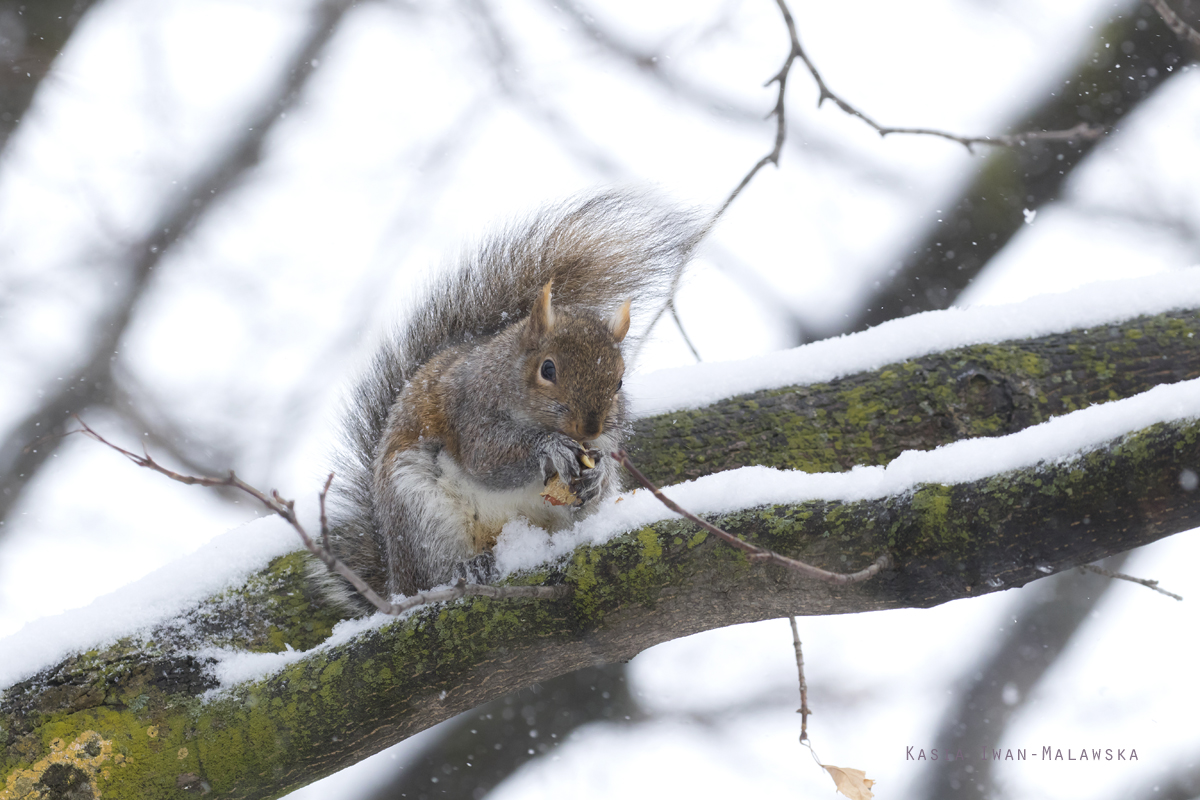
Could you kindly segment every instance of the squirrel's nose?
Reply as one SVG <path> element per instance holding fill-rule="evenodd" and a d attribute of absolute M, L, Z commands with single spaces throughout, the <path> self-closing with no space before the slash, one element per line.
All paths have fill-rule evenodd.
<path fill-rule="evenodd" d="M 586 440 L 591 440 L 598 436 L 602 430 L 602 420 L 600 416 L 597 412 L 592 412 L 587 415 L 584 423 L 583 438 Z"/>

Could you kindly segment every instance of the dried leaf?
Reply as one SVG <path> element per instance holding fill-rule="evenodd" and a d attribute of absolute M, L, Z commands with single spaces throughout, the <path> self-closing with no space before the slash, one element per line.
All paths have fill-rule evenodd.
<path fill-rule="evenodd" d="M 830 774 L 835 783 L 837 791 L 852 800 L 869 800 L 874 797 L 870 787 L 874 784 L 874 780 L 866 778 L 864 771 L 851 768 L 843 768 L 827 765 L 821 766 Z"/>

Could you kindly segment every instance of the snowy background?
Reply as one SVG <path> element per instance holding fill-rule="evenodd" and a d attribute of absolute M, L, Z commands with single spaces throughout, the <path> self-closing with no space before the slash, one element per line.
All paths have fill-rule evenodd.
<path fill-rule="evenodd" d="M 166 251 L 142 289 L 112 359 L 112 402 L 88 410 L 88 423 L 125 444 L 142 438 L 167 460 L 202 472 L 234 467 L 249 481 L 297 497 L 316 492 L 342 392 L 381 329 L 403 315 L 412 285 L 488 226 L 557 198 L 607 183 L 653 183 L 681 201 L 715 207 L 772 142 L 774 89 L 761 86 L 781 65 L 788 41 L 775 4 L 762 0 L 591 4 L 596 24 L 633 49 L 658 55 L 653 70 L 617 56 L 549 0 L 363 3 L 343 17 L 298 100 L 271 128 L 260 160 Z M 111 305 L 129 283 L 130 250 L 257 113 L 310 25 L 311 2 L 285 0 L 101 0 L 85 15 L 0 156 L 0 429 L 6 434 L 78 366 L 111 323 Z M 817 111 L 811 78 L 797 66 L 789 90 L 790 138 L 779 169 L 765 169 L 727 214 L 691 271 L 678 303 L 684 326 L 706 362 L 750 358 L 796 345 L 795 330 L 834 331 L 979 167 L 982 157 L 941 139 L 877 135 L 829 104 Z M 833 789 L 797 742 L 795 668 L 786 621 L 720 630 L 659 646 L 631 661 L 627 675 L 646 721 L 587 726 L 497 789 L 494 797 L 629 797 L 815 794 Z M 1168 777 L 1195 767 L 1197 698 L 1189 635 L 1200 623 L 1188 578 L 1200 544 L 1188 533 L 1136 553 L 1123 568 L 1187 595 L 1181 604 L 1135 586 L 1114 586 L 1033 693 L 995 747 L 1136 747 L 1139 762 L 999 764 L 996 790 L 1010 797 L 1147 797 Z M 972 133 L 997 133 L 1050 92 L 1113 15 L 1139 6 L 1110 0 L 930 0 L 842 4 L 793 2 L 802 42 L 832 87 L 880 121 Z M 1072 173 L 1061 199 L 1040 209 L 958 300 L 959 305 L 1006 303 L 1091 282 L 1175 272 L 1200 260 L 1200 70 L 1182 67 Z M 236 499 L 170 483 L 79 437 L 61 443 L 0 524 L 0 638 L 35 619 L 83 605 L 184 555 L 260 512 Z M 933 747 L 941 716 L 1023 601 L 1018 591 L 931 609 L 803 620 L 814 746 L 826 762 L 867 769 L 881 797 L 916 797 L 937 765 L 904 761 L 906 746 Z M 387 781 L 432 735 L 426 733 L 293 796 L 363 798 Z M 663 324 L 639 367 L 643 374 L 694 361 L 677 332 Z"/>

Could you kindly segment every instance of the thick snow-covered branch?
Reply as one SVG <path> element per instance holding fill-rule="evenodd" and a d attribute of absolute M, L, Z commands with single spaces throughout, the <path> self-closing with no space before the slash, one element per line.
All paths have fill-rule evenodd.
<path fill-rule="evenodd" d="M 642 464 L 658 460 L 658 479 L 687 477 L 693 462 L 706 477 L 666 491 L 733 534 L 838 573 L 862 569 L 886 550 L 895 566 L 865 583 L 841 587 L 815 583 L 769 565 L 759 565 L 688 523 L 668 516 L 647 492 L 625 497 L 578 529 L 531 547 L 536 531 L 505 530 L 498 562 L 525 569 L 512 577 L 519 584 L 559 580 L 574 588 L 570 598 L 554 602 L 471 598 L 393 619 L 374 618 L 341 624 L 309 594 L 297 554 L 279 556 L 248 580 L 129 627 L 105 627 L 111 608 L 93 615 L 94 630 L 73 627 L 75 654 L 47 652 L 21 663 L 19 652 L 54 637 L 54 620 L 2 642 L 6 662 L 0 679 L 0 773 L 9 791 L 38 785 L 58 763 L 100 789 L 161 798 L 207 789 L 212 797 L 272 797 L 348 765 L 418 730 L 522 686 L 598 662 L 629 658 L 652 644 L 715 627 L 793 614 L 827 614 L 935 604 L 1007 588 L 1200 525 L 1200 382 L 1200 313 L 1176 311 L 1008 344 L 922 356 L 816 386 L 759 388 L 757 397 L 722 400 L 711 407 L 644 420 L 636 442 Z M 831 475 L 733 468 L 748 463 L 843 471 L 849 465 L 889 463 Z M 1045 416 L 1110 400 L 1041 425 Z M 184 580 L 176 580 L 180 597 L 201 596 Z M 959 441 L 938 451 L 897 453 Z M 89 619 L 85 608 L 58 624 Z M 547 552 L 559 558 L 534 566 Z"/>
<path fill-rule="evenodd" d="M 703 405 L 646 416 L 635 422 L 636 436 L 628 449 L 634 462 L 656 483 L 674 483 L 752 464 L 814 472 L 840 472 L 858 465 L 886 464 L 906 450 L 927 450 L 967 438 L 1004 436 L 1093 404 L 1137 394 L 1156 385 L 1200 377 L 1200 333 L 1195 309 L 1145 315 L 1119 323 L 1082 322 L 1089 327 L 1006 341 L 1013 328 L 980 325 L 980 331 L 953 332 L 954 314 L 936 312 L 902 320 L 862 333 L 735 365 L 703 365 L 675 372 L 666 380 L 656 378 L 648 388 L 662 392 L 642 404 L 653 410 L 679 403 L 680 397 L 699 398 Z M 890 328 L 895 332 L 895 361 L 881 345 L 867 351 L 883 354 L 865 363 L 854 363 L 862 350 L 856 341 L 870 336 L 886 341 Z M 951 341 L 978 342 L 911 356 L 904 349 L 944 336 Z M 807 367 L 812 377 L 781 386 L 769 376 L 802 372 Z M 817 349 L 824 352 L 801 363 L 781 366 L 778 362 Z M 997 307 L 971 317 L 1002 316 L 1005 309 Z"/>

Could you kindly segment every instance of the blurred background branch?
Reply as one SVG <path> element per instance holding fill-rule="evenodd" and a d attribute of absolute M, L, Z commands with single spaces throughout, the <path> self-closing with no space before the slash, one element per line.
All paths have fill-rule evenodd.
<path fill-rule="evenodd" d="M 42 80 L 48 75 L 55 60 L 81 19 L 96 0 L 41 0 L 37 2 L 26 2 L 22 0 L 3 0 L 0 4 L 0 159 L 11 135 L 21 122 Z"/>
<path fill-rule="evenodd" d="M 211 155 L 192 177 L 162 199 L 160 214 L 139 238 L 125 246 L 121 278 L 113 282 L 119 289 L 107 295 L 108 304 L 94 324 L 94 333 L 88 337 L 88 350 L 82 362 L 44 393 L 42 401 L 11 429 L 0 445 L 0 518 L 5 517 L 20 498 L 22 489 L 57 450 L 73 414 L 81 414 L 94 405 L 105 405 L 137 425 L 145 418 L 133 407 L 129 396 L 114 387 L 114 366 L 119 359 L 120 343 L 158 267 L 166 256 L 197 226 L 211 208 L 233 189 L 262 159 L 264 143 L 274 127 L 298 101 L 316 63 L 353 2 L 349 0 L 326 0 L 316 6 L 306 36 L 296 47 L 273 90 L 257 104 L 250 116 L 233 129 L 233 135 L 221 150 Z M 185 441 L 174 436 L 170 450 L 186 464 L 198 463 L 184 451 Z"/>

